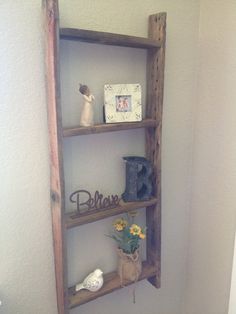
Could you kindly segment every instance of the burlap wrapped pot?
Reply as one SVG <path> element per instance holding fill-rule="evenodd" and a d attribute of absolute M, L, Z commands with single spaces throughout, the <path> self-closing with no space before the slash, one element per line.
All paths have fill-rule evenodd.
<path fill-rule="evenodd" d="M 139 250 L 136 250 L 133 254 L 129 254 L 125 253 L 120 249 L 119 248 L 117 249 L 118 253 L 118 274 L 120 278 L 121 282 L 121 285 L 124 285 L 126 281 L 131 281 L 136 282 L 138 279 L 142 271 L 142 265 L 139 253 Z"/>

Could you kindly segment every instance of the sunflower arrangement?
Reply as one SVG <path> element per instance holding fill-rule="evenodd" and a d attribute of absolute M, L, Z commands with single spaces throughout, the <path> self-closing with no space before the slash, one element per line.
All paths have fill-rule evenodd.
<path fill-rule="evenodd" d="M 128 219 L 120 218 L 116 219 L 113 223 L 114 232 L 110 237 L 115 240 L 118 244 L 118 246 L 124 253 L 128 254 L 132 254 L 139 248 L 140 240 L 141 240 L 145 239 L 146 235 L 146 228 L 142 228 L 138 225 L 133 223 L 133 218 L 130 222 L 129 216 L 128 215 Z"/>

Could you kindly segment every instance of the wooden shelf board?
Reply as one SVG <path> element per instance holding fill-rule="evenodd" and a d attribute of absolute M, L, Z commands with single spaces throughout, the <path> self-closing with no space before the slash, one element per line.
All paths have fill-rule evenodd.
<path fill-rule="evenodd" d="M 65 214 L 66 227 L 67 229 L 93 222 L 116 215 L 138 209 L 143 208 L 154 205 L 157 203 L 157 198 L 153 198 L 147 201 L 131 202 L 125 202 L 121 200 L 119 206 L 114 208 L 107 209 L 101 210 L 94 210 L 90 212 L 83 214 L 78 215 L 78 212 L 74 212 L 68 213 Z"/>
<path fill-rule="evenodd" d="M 120 279 L 116 271 L 112 272 L 104 275 L 104 282 L 103 286 L 99 291 L 95 292 L 91 292 L 87 290 L 80 290 L 80 291 L 76 293 L 75 291 L 75 287 L 73 287 L 69 288 L 69 308 L 71 309 L 88 302 L 93 300 L 97 298 L 110 293 L 116 290 L 123 288 L 121 285 Z M 156 275 L 157 274 L 157 270 L 156 266 L 148 264 L 146 261 L 142 263 L 142 272 L 138 281 L 152 277 Z M 124 285 L 126 286 L 134 283 L 132 282 L 125 282 Z"/>
<path fill-rule="evenodd" d="M 125 130 L 141 128 L 154 127 L 158 126 L 156 120 L 152 119 L 145 119 L 139 122 L 126 122 L 122 123 L 102 124 L 98 124 L 93 126 L 85 127 L 80 127 L 64 128 L 63 131 L 63 137 L 68 137 L 80 135 L 93 134 L 108 132 L 111 132 Z"/>
<path fill-rule="evenodd" d="M 144 49 L 148 49 L 159 48 L 161 45 L 161 41 L 156 40 L 142 37 L 131 36 L 111 33 L 105 32 L 101 32 L 89 30 L 70 28 L 60 28 L 60 39 L 67 40 L 72 40 L 92 43 L 110 45 L 127 47 L 131 47 Z"/>

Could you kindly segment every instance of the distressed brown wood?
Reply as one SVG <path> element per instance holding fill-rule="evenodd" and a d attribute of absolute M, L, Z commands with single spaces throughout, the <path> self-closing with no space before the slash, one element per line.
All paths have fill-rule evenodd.
<path fill-rule="evenodd" d="M 66 224 L 67 229 L 93 222 L 120 214 L 134 210 L 147 207 L 149 208 L 153 205 L 157 203 L 157 199 L 156 198 L 152 198 L 151 200 L 139 202 L 129 202 L 125 203 L 125 202 L 121 200 L 118 207 L 102 210 L 93 210 L 93 211 L 78 215 L 78 212 L 76 211 L 68 213 L 65 214 Z"/>
<path fill-rule="evenodd" d="M 95 292 L 91 292 L 87 290 L 81 290 L 75 294 L 75 287 L 71 287 L 69 290 L 69 306 L 71 309 L 79 305 L 81 305 L 102 296 L 122 288 L 119 276 L 118 277 L 117 272 L 110 272 L 112 273 L 105 274 L 104 277 L 104 282 L 103 286 L 99 291 Z M 146 262 L 142 262 L 142 272 L 138 281 L 148 278 L 152 276 L 156 273 L 156 269 L 154 265 L 150 265 Z M 129 281 L 127 281 L 123 283 L 126 287 L 127 286 L 134 283 Z"/>
<path fill-rule="evenodd" d="M 65 205 L 64 194 L 64 178 L 63 169 L 62 146 L 62 131 L 61 118 L 60 95 L 59 59 L 59 50 L 58 45 L 59 39 L 58 4 L 56 0 L 43 0 L 43 6 L 45 25 L 46 49 L 46 65 L 47 95 L 48 121 L 50 148 L 50 169 L 51 203 L 53 237 L 54 250 L 55 268 L 58 314 L 65 314 L 69 313 L 67 301 L 68 302 L 67 275 L 65 244 L 64 231 L 65 233 L 64 212 Z"/>
<path fill-rule="evenodd" d="M 162 122 L 163 101 L 165 50 L 166 28 L 166 12 L 149 16 L 149 38 L 160 41 L 162 43 L 160 48 L 151 50 L 148 51 L 147 60 L 147 99 L 146 116 L 147 118 L 156 119 L 157 124 L 157 128 L 153 129 L 146 129 L 146 156 L 154 165 L 154 192 L 157 199 L 157 203 L 147 208 L 146 215 L 148 229 L 147 230 L 147 259 L 150 264 L 156 265 L 157 271 L 156 275 L 148 279 L 155 287 L 160 287 L 161 263 L 161 144 Z"/>
<path fill-rule="evenodd" d="M 155 39 L 124 35 L 105 32 L 101 32 L 88 30 L 69 28 L 60 28 L 60 38 L 66 40 L 75 40 L 92 43 L 109 45 L 118 46 L 138 48 L 145 49 L 149 49 L 156 48 L 161 46 L 161 41 Z"/>
<path fill-rule="evenodd" d="M 123 123 L 103 124 L 98 124 L 93 126 L 85 127 L 80 127 L 64 128 L 63 132 L 63 136 L 66 137 L 76 136 L 80 135 L 93 134 L 101 133 L 118 131 L 125 130 L 141 128 L 155 127 L 157 126 L 156 121 L 155 119 L 145 119 L 140 122 L 127 122 Z"/>
<path fill-rule="evenodd" d="M 74 294 L 74 287 L 67 289 L 67 272 L 65 230 L 71 228 L 130 211 L 141 208 L 146 208 L 147 224 L 147 261 L 143 263 L 143 271 L 139 280 L 147 278 L 155 287 L 160 287 L 161 259 L 161 142 L 162 120 L 164 74 L 165 42 L 166 14 L 162 13 L 149 16 L 149 38 L 142 38 L 131 36 L 83 30 L 69 29 L 62 29 L 59 34 L 59 23 L 58 0 L 43 0 L 47 46 L 46 53 L 46 63 L 47 85 L 48 118 L 50 145 L 51 191 L 52 224 L 53 232 L 55 267 L 58 314 L 69 314 L 69 309 L 90 301 L 120 288 L 120 280 L 115 271 L 106 275 L 103 288 L 96 292 L 82 291 Z M 79 127 L 62 129 L 62 123 L 60 101 L 59 48 L 59 35 L 60 39 L 76 40 L 100 44 L 148 49 L 147 62 L 147 95 L 146 118 L 142 122 L 107 124 L 102 124 L 91 127 Z M 62 143 L 63 137 L 125 130 L 146 127 L 146 156 L 154 165 L 154 198 L 148 201 L 140 202 L 120 202 L 119 207 L 102 210 L 95 210 L 82 214 L 75 212 L 65 214 L 65 200 Z M 127 281 L 127 285 L 132 283 Z"/>

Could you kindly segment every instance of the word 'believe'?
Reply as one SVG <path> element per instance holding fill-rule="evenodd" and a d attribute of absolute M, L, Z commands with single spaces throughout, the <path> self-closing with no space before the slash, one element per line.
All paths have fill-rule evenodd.
<path fill-rule="evenodd" d="M 89 210 L 95 209 L 96 210 L 100 209 L 113 208 L 119 205 L 119 199 L 118 195 L 112 195 L 105 197 L 97 191 L 95 192 L 94 197 L 92 197 L 91 193 L 85 190 L 80 190 L 73 192 L 70 196 L 70 200 L 72 203 L 76 203 L 77 209 L 79 212 Z"/>

